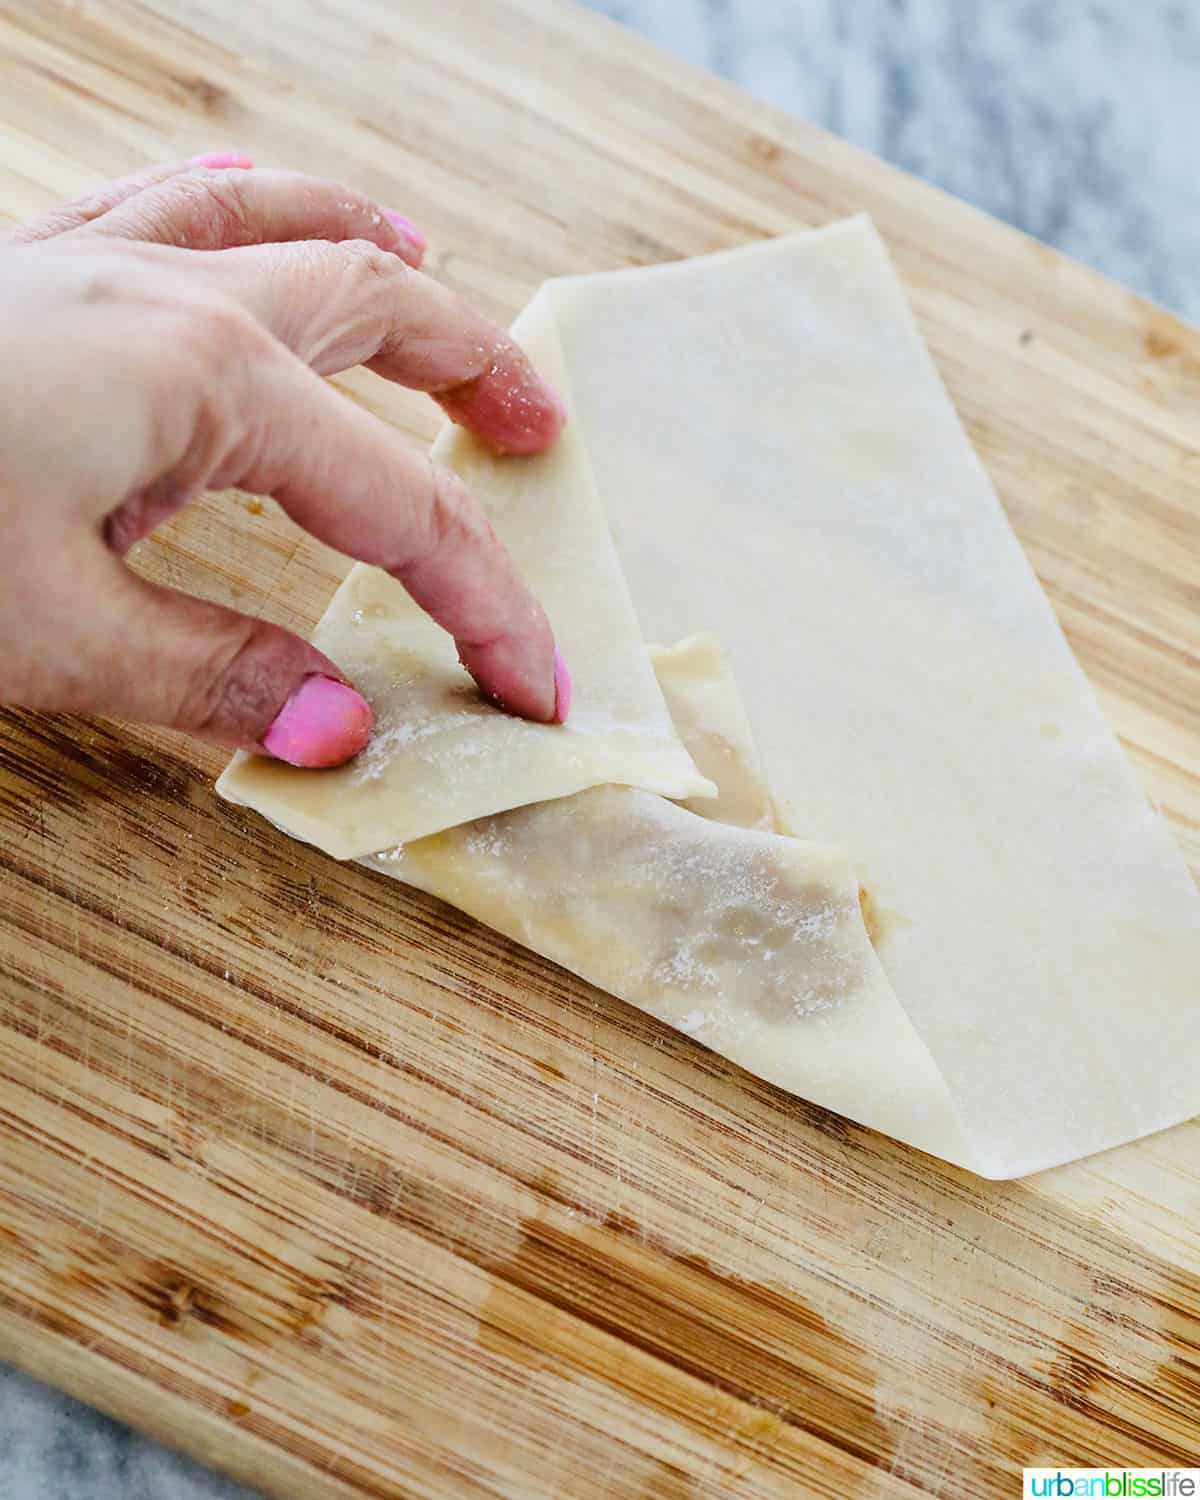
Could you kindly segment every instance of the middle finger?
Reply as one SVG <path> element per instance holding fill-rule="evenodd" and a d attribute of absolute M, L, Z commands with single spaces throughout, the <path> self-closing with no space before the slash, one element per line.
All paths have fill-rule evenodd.
<path fill-rule="evenodd" d="M 566 418 L 563 404 L 510 337 L 449 289 L 363 241 L 334 244 L 312 242 L 247 247 L 204 258 L 203 268 L 223 291 L 249 310 L 283 343 L 320 374 L 331 374 L 361 363 L 390 380 L 433 395 L 450 416 L 498 452 L 537 453 L 554 441 Z"/>

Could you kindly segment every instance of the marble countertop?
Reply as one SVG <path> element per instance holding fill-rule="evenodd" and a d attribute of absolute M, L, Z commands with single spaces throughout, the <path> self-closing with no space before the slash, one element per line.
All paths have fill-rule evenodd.
<path fill-rule="evenodd" d="M 1193 320 L 1200 317 L 1200 9 L 1180 0 L 999 0 L 979 6 L 946 0 L 590 0 L 591 5 L 667 48 L 726 76 L 764 99 L 807 117 L 1100 269 Z M 11 1500 L 251 1500 L 251 1494 L 14 1371 L 0 1367 L 0 1498 Z"/>
<path fill-rule="evenodd" d="M 979 5 L 947 0 L 589 0 L 590 5 L 692 61 L 728 77 L 752 94 L 805 117 L 1097 268 L 1188 318 L 1200 323 L 1200 7 L 1188 0 L 995 0 Z"/>

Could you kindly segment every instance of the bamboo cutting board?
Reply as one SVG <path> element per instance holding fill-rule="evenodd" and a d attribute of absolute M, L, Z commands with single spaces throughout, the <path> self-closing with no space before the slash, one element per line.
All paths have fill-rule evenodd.
<path fill-rule="evenodd" d="M 449 910 L 356 867 L 341 867 L 212 797 L 219 754 L 165 734 L 10 711 L 0 731 L 0 1354 L 279 1497 L 534 1497 L 759 1500 L 788 1496 L 1015 1495 L 1021 1465 L 1200 1463 L 1200 1129 L 1195 1125 L 1017 1184 L 984 1183 L 784 1095 Z M 453 0 L 399 7 L 382 0 L 112 0 L 112 4 L 0 4 L 0 204 L 16 219 L 144 162 L 219 146 L 355 182 L 429 229 L 434 273 L 507 319 L 547 275 L 671 259 L 868 209 L 886 237 L 943 374 L 1074 645 L 1153 796 L 1200 864 L 1200 335 L 1094 274 L 866 156 L 663 57 L 604 22 L 545 0 Z M 344 563 L 291 528 L 272 505 L 229 494 L 198 504 L 141 547 L 140 566 L 157 577 L 305 629 L 316 618 Z M 435 426 L 428 406 L 365 376 L 341 382 L 351 396 L 424 438 Z"/>

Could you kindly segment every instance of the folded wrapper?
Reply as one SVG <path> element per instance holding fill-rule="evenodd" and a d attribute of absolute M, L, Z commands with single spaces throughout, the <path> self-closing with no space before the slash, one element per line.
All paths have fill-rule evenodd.
<path fill-rule="evenodd" d="M 692 262 L 547 283 L 513 329 L 538 366 L 567 395 L 573 421 L 553 452 L 531 459 L 494 459 L 454 428 L 440 437 L 436 454 L 464 476 L 547 608 L 576 685 L 568 726 L 528 725 L 482 704 L 456 660 L 453 645 L 382 573 L 352 568 L 314 636 L 373 702 L 377 732 L 360 758 L 338 771 L 300 771 L 260 757 L 237 756 L 217 787 L 291 833 L 437 895 L 781 1087 L 988 1177 L 1017 1176 L 1137 1137 L 1200 1112 L 1200 900 L 1170 835 L 1139 790 L 956 418 L 872 226 L 862 219 Z M 647 651 L 629 591 L 647 630 L 677 647 Z"/>

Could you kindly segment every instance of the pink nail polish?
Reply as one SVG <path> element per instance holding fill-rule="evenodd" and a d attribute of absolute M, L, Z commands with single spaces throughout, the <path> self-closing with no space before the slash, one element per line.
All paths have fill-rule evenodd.
<path fill-rule="evenodd" d="M 424 252 L 426 248 L 426 239 L 424 235 L 409 219 L 395 211 L 383 209 L 382 213 L 389 223 L 420 252 Z"/>
<path fill-rule="evenodd" d="M 189 165 L 218 169 L 234 168 L 249 169 L 254 165 L 252 159 L 244 153 L 232 151 L 203 153 L 189 159 Z"/>
<path fill-rule="evenodd" d="M 371 710 L 364 698 L 350 686 L 327 676 L 315 674 L 307 677 L 294 692 L 263 736 L 262 749 L 271 756 L 297 767 L 321 768 L 339 765 L 353 757 L 366 743 L 372 724 Z"/>
<path fill-rule="evenodd" d="M 570 675 L 561 652 L 556 648 L 554 655 L 555 707 L 555 721 L 561 724 L 565 722 L 570 711 L 572 692 L 572 687 Z"/>

